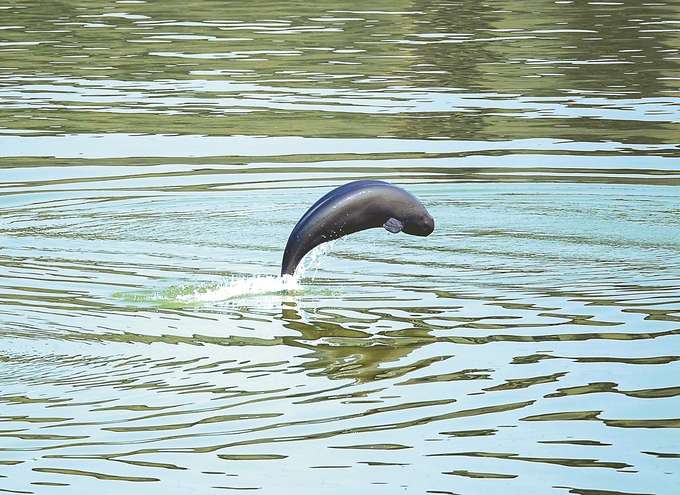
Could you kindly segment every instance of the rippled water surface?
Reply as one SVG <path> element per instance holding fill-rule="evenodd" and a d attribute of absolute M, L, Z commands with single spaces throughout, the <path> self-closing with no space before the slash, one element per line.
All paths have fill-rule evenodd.
<path fill-rule="evenodd" d="M 250 491 L 275 494 L 338 493 L 669 495 L 680 493 L 680 10 L 674 2 L 495 1 L 489 2 L 145 2 L 141 0 L 54 2 L 0 0 L 0 491 L 4 493 L 102 493 L 199 494 Z M 295 281 L 277 277 L 287 236 L 308 207 L 335 186 L 364 177 L 388 180 L 416 194 L 436 220 L 436 231 L 425 239 L 373 229 L 349 236 L 310 254 Z"/>

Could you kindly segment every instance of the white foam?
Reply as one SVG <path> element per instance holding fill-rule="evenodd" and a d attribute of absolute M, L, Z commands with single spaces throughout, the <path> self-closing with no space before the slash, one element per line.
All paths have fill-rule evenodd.
<path fill-rule="evenodd" d="M 250 277 L 242 277 L 227 279 L 223 280 L 217 287 L 207 288 L 196 288 L 192 294 L 181 294 L 176 296 L 177 301 L 196 303 L 211 303 L 229 300 L 246 296 L 287 292 L 300 290 L 303 288 L 295 277 L 288 275 L 282 277 L 270 276 L 261 276 L 257 275 Z"/>
<path fill-rule="evenodd" d="M 316 247 L 306 255 L 298 266 L 294 275 L 272 276 L 264 276 L 258 275 L 247 277 L 233 277 L 225 279 L 216 285 L 195 287 L 192 293 L 176 294 L 175 301 L 198 304 L 207 303 L 216 303 L 249 296 L 258 295 L 287 293 L 304 290 L 300 282 L 308 268 L 314 267 L 313 281 L 321 262 L 332 249 L 336 241 L 334 240 Z"/>

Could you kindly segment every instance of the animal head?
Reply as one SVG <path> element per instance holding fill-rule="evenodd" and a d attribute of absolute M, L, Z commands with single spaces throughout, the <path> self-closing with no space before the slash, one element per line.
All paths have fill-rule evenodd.
<path fill-rule="evenodd" d="M 426 237 L 434 231 L 435 226 L 433 217 L 423 208 L 422 211 L 413 211 L 404 222 L 403 232 L 410 235 Z"/>

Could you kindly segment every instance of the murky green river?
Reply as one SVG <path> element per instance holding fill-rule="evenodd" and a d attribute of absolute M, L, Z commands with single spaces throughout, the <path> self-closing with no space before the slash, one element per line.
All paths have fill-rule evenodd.
<path fill-rule="evenodd" d="M 266 494 L 488 494 L 671 495 L 680 493 L 680 8 L 676 2 L 592 1 L 389 2 L 97 1 L 59 2 L 0 0 L 0 493 L 211 494 L 247 491 Z M 288 234 L 309 206 L 334 187 L 363 177 L 390 181 L 416 194 L 436 220 L 436 231 L 425 239 L 373 229 L 349 236 L 310 254 L 294 284 L 277 277 Z"/>

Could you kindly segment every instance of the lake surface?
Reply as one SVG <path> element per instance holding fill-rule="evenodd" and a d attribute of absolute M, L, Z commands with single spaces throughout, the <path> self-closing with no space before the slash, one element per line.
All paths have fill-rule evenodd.
<path fill-rule="evenodd" d="M 145 2 L 141 0 L 58 2 L 6 1 L 0 2 L 0 493 L 196 494 L 253 492 L 266 494 L 339 493 L 670 495 L 680 491 L 680 8 L 672 2 L 493 1 L 479 2 Z M 308 207 L 333 187 L 364 177 L 390 181 L 416 194 L 436 220 L 436 231 L 425 239 L 374 229 L 352 235 L 309 254 L 293 282 L 277 277 L 287 236 Z"/>

